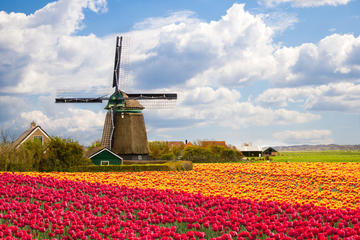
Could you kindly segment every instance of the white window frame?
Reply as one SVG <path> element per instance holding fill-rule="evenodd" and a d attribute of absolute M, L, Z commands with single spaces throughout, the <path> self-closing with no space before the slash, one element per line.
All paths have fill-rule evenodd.
<path fill-rule="evenodd" d="M 138 155 L 138 160 L 143 160 L 142 155 Z"/>
<path fill-rule="evenodd" d="M 109 161 L 102 161 L 101 160 L 100 165 L 105 166 L 111 165 L 109 163 Z M 108 164 L 103 164 L 106 163 Z"/>

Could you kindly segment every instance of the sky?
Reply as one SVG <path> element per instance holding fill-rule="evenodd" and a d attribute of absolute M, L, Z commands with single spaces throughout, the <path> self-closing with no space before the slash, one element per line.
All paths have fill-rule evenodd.
<path fill-rule="evenodd" d="M 149 140 L 171 141 L 224 140 L 235 147 L 247 142 L 262 146 L 313 144 L 360 144 L 360 0 L 252 0 L 244 1 L 222 0 L 188 0 L 176 1 L 154 0 L 150 1 L 140 0 L 127 1 L 123 0 L 0 0 L 0 128 L 18 137 L 35 120 L 49 135 L 72 139 L 84 145 L 88 145 L 101 138 L 105 115 L 105 102 L 101 104 L 55 104 L 55 96 L 99 96 L 112 93 L 112 77 L 116 36 L 125 36 L 121 88 L 127 92 L 178 92 L 176 106 L 165 108 L 150 106 L 143 111 Z"/>

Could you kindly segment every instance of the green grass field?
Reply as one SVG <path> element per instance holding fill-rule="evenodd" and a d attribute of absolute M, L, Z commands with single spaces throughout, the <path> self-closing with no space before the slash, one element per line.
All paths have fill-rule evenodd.
<path fill-rule="evenodd" d="M 275 156 L 271 157 L 272 161 L 275 162 L 360 162 L 360 151 L 313 151 L 309 152 L 305 151 L 301 152 L 297 152 L 293 151 L 295 152 L 281 152 L 280 151 L 279 156 Z"/>

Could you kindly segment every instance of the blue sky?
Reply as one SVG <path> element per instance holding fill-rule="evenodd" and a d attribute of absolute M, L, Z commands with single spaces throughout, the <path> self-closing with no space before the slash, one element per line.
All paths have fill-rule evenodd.
<path fill-rule="evenodd" d="M 100 138 L 105 115 L 104 104 L 54 104 L 54 98 L 62 89 L 76 91 L 88 90 L 93 94 L 111 93 L 111 75 L 113 65 L 115 38 L 118 34 L 126 36 L 128 68 L 126 72 L 125 90 L 131 92 L 142 91 L 179 92 L 179 97 L 176 108 L 164 109 L 149 108 L 144 111 L 149 140 L 225 140 L 230 144 L 238 146 L 247 141 L 264 146 L 306 144 L 359 144 L 360 122 L 360 5 L 359 0 L 273 0 L 239 1 L 191 0 L 178 1 L 68 0 L 50 1 L 2 0 L 0 4 L 0 121 L 1 129 L 9 129 L 16 136 L 27 128 L 33 119 L 52 135 L 72 138 L 86 145 Z"/>

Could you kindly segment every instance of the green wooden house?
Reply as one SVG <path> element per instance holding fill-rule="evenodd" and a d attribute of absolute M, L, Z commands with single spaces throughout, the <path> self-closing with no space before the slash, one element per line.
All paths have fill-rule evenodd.
<path fill-rule="evenodd" d="M 86 156 L 90 159 L 91 159 L 94 164 L 97 165 L 122 165 L 123 163 L 123 158 L 122 158 L 107 148 L 103 147 L 96 147 L 86 152 Z"/>

